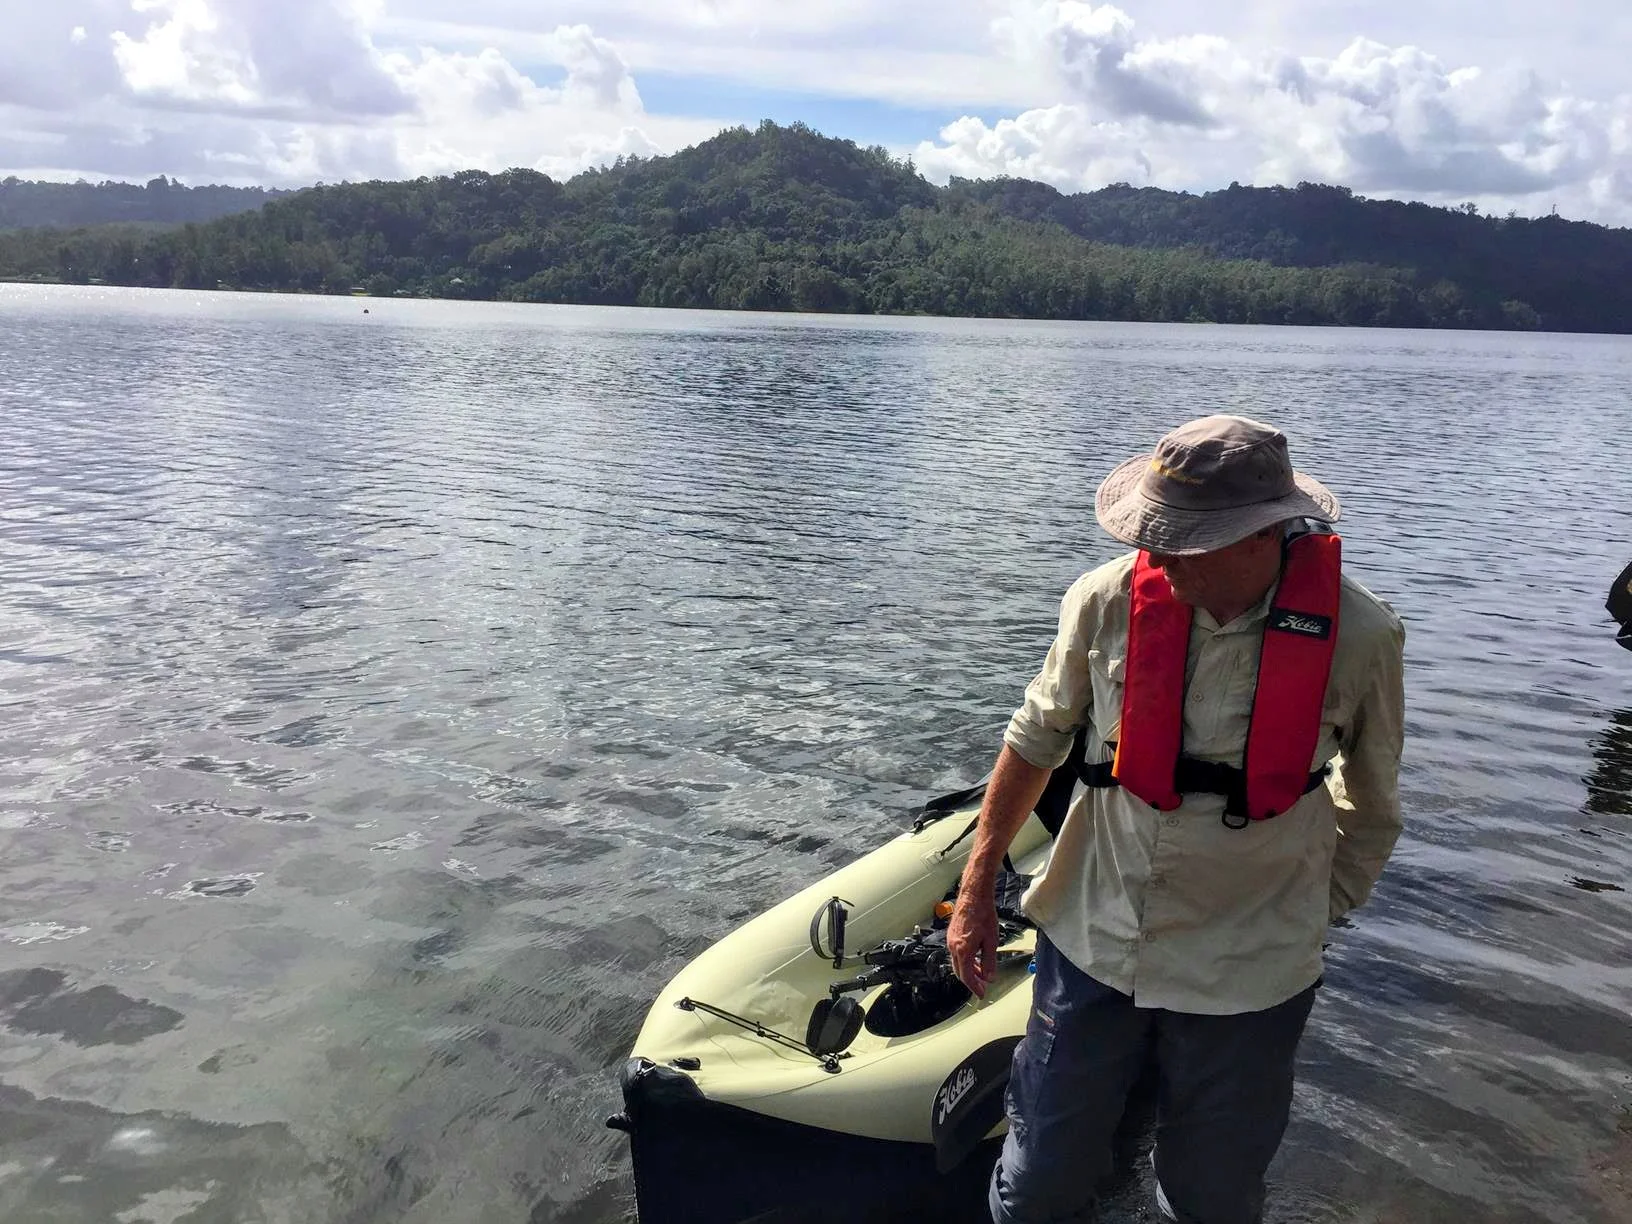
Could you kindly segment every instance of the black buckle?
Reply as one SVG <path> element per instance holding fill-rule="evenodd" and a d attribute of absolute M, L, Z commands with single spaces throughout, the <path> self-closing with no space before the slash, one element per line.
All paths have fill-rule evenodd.
<path fill-rule="evenodd" d="M 1222 818 L 1225 827 L 1235 830 L 1247 828 L 1251 821 L 1246 802 L 1245 777 L 1242 773 L 1237 784 L 1233 782 L 1226 794 L 1226 803 Z M 1329 763 L 1310 774 L 1300 795 L 1307 795 L 1322 786 L 1332 770 Z M 1284 813 L 1271 813 L 1264 819 L 1269 819 Z"/>

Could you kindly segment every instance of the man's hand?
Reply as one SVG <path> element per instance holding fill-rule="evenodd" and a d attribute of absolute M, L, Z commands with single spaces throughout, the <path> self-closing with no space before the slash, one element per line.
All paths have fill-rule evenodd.
<path fill-rule="evenodd" d="M 961 889 L 948 929 L 947 941 L 952 967 L 959 980 L 978 998 L 984 998 L 987 987 L 996 975 L 998 931 L 998 919 L 991 890 L 987 888 L 983 896 Z"/>
<path fill-rule="evenodd" d="M 948 929 L 948 947 L 955 976 L 978 998 L 984 998 L 988 984 L 996 977 L 998 929 L 994 887 L 1006 850 L 1040 798 L 1052 773 L 1049 769 L 1033 765 L 1006 744 L 1000 752 L 983 803 L 970 856 L 963 871 L 958 899 Z"/>

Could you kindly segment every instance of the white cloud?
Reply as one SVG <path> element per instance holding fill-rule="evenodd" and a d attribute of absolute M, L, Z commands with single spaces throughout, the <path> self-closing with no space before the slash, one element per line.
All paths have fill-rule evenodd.
<path fill-rule="evenodd" d="M 621 157 L 647 157 L 662 154 L 665 150 L 654 142 L 640 129 L 626 126 L 610 137 L 582 136 L 570 139 L 566 153 L 547 155 L 537 160 L 532 167 L 559 180 L 565 180 L 588 169 L 610 165 Z"/>
<path fill-rule="evenodd" d="M 648 116 L 628 65 L 616 45 L 580 22 L 538 32 L 530 60 L 553 67 L 558 78 L 542 85 L 494 45 L 465 50 L 389 43 L 380 38 L 381 8 L 366 0 L 103 0 L 67 0 L 58 15 L 46 17 L 46 5 L 30 7 L 27 34 L 56 56 L 26 75 L 0 48 L 0 168 L 123 177 L 173 174 L 188 180 L 289 184 L 346 178 L 415 176 L 475 167 L 495 170 L 520 165 L 572 172 L 629 154 L 650 154 L 712 135 L 721 123 Z M 63 87 L 61 67 L 76 63 L 82 70 Z"/>
<path fill-rule="evenodd" d="M 254 70 L 233 47 L 214 43 L 219 27 L 215 15 L 203 0 L 176 0 L 161 20 L 138 39 L 121 30 L 113 33 L 114 56 L 128 88 L 138 95 L 153 95 L 188 101 L 210 101 L 244 105 L 255 100 L 250 78 Z M 159 6 L 150 4 L 142 12 Z"/>
<path fill-rule="evenodd" d="M 367 11 L 345 0 L 185 0 L 133 0 L 135 12 L 163 14 L 139 38 L 120 30 L 113 34 L 114 55 L 129 89 L 139 97 L 230 107 L 294 107 L 335 115 L 391 115 L 407 109 L 411 103 L 386 71 L 364 25 Z"/>
<path fill-rule="evenodd" d="M 67 5 L 24 2 L 5 5 L 0 29 L 0 104 L 54 110 L 70 109 L 82 99 L 97 97 L 118 86 L 120 76 L 109 39 L 115 24 L 129 9 L 110 0 L 81 0 Z"/>
<path fill-rule="evenodd" d="M 1004 174 L 1072 187 L 1121 181 L 1145 183 L 1156 177 L 1156 169 L 1142 151 L 1139 134 L 1118 123 L 1093 123 L 1079 106 L 1061 105 L 1027 111 L 1013 119 L 1003 119 L 990 126 L 977 118 L 965 117 L 942 129 L 940 145 L 921 144 L 914 154 L 918 167 L 932 177 L 984 178 Z"/>
<path fill-rule="evenodd" d="M 1438 60 L 1413 47 L 1393 48 L 1358 39 L 1333 60 L 1302 60 L 1302 74 L 1288 89 L 1265 91 L 1272 132 L 1298 129 L 1299 141 L 1292 157 L 1271 153 L 1264 164 L 1271 174 L 1309 170 L 1360 188 L 1483 195 L 1524 195 L 1581 180 L 1608 146 L 1601 109 L 1551 91 L 1540 79 L 1529 73 L 1488 73 L 1476 68 L 1446 69 Z"/>
<path fill-rule="evenodd" d="M 770 3 L 760 0 L 603 0 L 595 5 L 595 29 L 613 39 L 632 70 L 730 83 L 749 89 L 882 101 L 914 106 L 1026 106 L 1042 100 L 1035 83 L 1006 58 L 993 54 L 987 33 L 992 0 L 827 0 L 823 3 Z M 395 0 L 379 28 L 385 37 L 466 49 L 479 44 L 498 45 L 515 58 L 534 52 L 554 26 L 582 21 L 586 6 L 574 0 L 469 0 L 454 11 L 445 0 Z M 762 116 L 757 112 L 736 117 L 753 122 Z"/>
<path fill-rule="evenodd" d="M 1570 199 L 1599 215 L 1632 216 L 1632 198 L 1621 189 L 1628 177 L 1625 98 L 1606 104 L 1577 97 L 1525 70 L 1448 66 L 1423 50 L 1355 39 L 1334 58 L 1248 51 L 1220 37 L 1141 39 L 1126 13 L 1073 0 L 1018 0 L 993 31 L 1012 56 L 1048 75 L 1067 100 L 992 123 L 963 118 L 913 150 L 918 165 L 931 175 L 1038 177 L 1066 189 L 1090 189 L 1118 179 L 1176 188 L 1212 188 L 1238 178 L 1264 184 L 1315 180 L 1344 184 L 1364 192 L 1507 207 Z"/>
<path fill-rule="evenodd" d="M 391 22 L 429 23 L 519 34 L 581 22 L 592 8 L 596 28 L 616 30 L 618 42 L 658 40 L 676 46 L 697 42 L 793 44 L 852 48 L 891 42 L 904 51 L 914 48 L 937 51 L 956 46 L 983 47 L 992 0 L 893 0 L 885 5 L 874 0 L 823 0 L 819 3 L 771 3 L 766 0 L 598 0 L 591 6 L 580 0 L 463 0 L 456 8 L 441 0 L 393 0 L 389 13 Z"/>
<path fill-rule="evenodd" d="M 542 88 L 518 70 L 495 49 L 488 48 L 475 55 L 421 49 L 416 55 L 392 54 L 385 65 L 404 95 L 414 100 L 417 111 L 432 124 L 463 119 L 482 120 L 519 110 L 548 105 L 555 100 L 555 93 Z"/>
<path fill-rule="evenodd" d="M 415 101 L 415 121 L 396 125 L 394 139 L 402 172 L 411 175 L 443 173 L 466 167 L 497 169 L 521 165 L 566 178 L 586 168 L 608 164 L 621 155 L 653 155 L 713 134 L 720 126 L 715 122 L 675 121 L 645 114 L 635 81 L 615 48 L 586 27 L 561 27 L 550 35 L 551 58 L 566 73 L 558 85 L 540 86 L 492 47 L 477 54 L 449 53 L 422 46 L 412 55 L 394 52 L 386 62 L 405 92 Z"/>
<path fill-rule="evenodd" d="M 1213 119 L 1199 99 L 1198 66 L 1216 47 L 1209 43 L 1136 42 L 1133 22 L 1125 13 L 1107 4 L 1098 8 L 1078 0 L 1051 0 L 1043 4 L 1016 4 L 1010 17 L 997 23 L 1027 59 L 1036 59 L 1025 43 L 1038 39 L 1046 50 L 1043 62 L 1051 65 L 1070 91 L 1112 118 L 1148 117 L 1159 121 L 1197 127 L 1211 126 Z"/>
<path fill-rule="evenodd" d="M 639 95 L 627 64 L 610 42 L 597 37 L 587 25 L 560 26 L 552 36 L 558 49 L 559 61 L 568 70 L 562 96 L 570 102 L 626 111 L 638 111 L 642 108 Z"/>

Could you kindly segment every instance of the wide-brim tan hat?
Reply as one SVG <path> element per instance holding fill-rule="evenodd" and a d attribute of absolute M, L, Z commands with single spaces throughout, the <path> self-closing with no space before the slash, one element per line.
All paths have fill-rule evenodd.
<path fill-rule="evenodd" d="M 1189 422 L 1162 438 L 1153 452 L 1135 457 L 1117 466 L 1098 488 L 1095 505 L 1098 522 L 1117 540 L 1151 552 L 1177 556 L 1201 554 L 1229 546 L 1264 528 L 1293 518 L 1330 523 L 1341 517 L 1338 498 L 1320 482 L 1292 468 L 1284 435 L 1273 427 L 1243 417 L 1220 415 Z"/>

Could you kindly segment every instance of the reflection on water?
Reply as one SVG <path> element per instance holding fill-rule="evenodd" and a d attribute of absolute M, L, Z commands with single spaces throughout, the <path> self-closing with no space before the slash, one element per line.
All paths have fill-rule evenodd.
<path fill-rule="evenodd" d="M 1334 934 L 1291 1129 L 1276 1167 L 1270 1224 L 1458 1220 L 1611 1224 L 1632 1219 L 1632 957 L 1632 661 L 1602 630 L 1603 575 L 1624 566 L 1626 487 L 1579 498 L 1579 471 L 1632 471 L 1624 418 L 1632 344 L 1612 338 L 825 319 L 506 307 L 240 296 L 0 288 L 0 821 L 10 851 L 0 867 L 0 1217 L 10 1220 L 611 1222 L 630 1208 L 625 1142 L 600 1124 L 616 1105 L 616 1071 L 652 995 L 680 964 L 736 923 L 891 834 L 922 798 L 983 774 L 1071 578 L 1114 552 L 1092 523 L 1097 475 L 1187 415 L 1232 408 L 1283 423 L 1303 465 L 1344 498 L 1346 557 L 1408 621 L 1407 835 L 1373 903 Z M 1136 1165 L 1108 1215 L 1148 1219 L 1148 1173 Z"/>
<path fill-rule="evenodd" d="M 1592 815 L 1627 818 L 1621 825 L 1623 831 L 1632 821 L 1632 709 L 1618 709 L 1611 714 L 1609 723 L 1591 744 L 1593 767 L 1585 780 L 1587 795 L 1583 810 Z"/>

